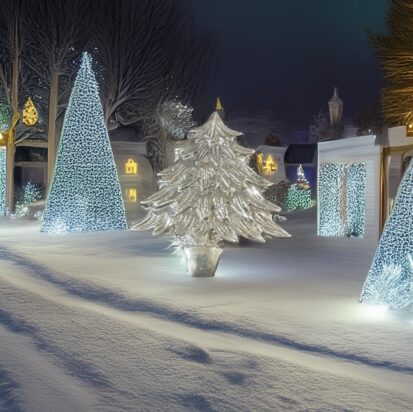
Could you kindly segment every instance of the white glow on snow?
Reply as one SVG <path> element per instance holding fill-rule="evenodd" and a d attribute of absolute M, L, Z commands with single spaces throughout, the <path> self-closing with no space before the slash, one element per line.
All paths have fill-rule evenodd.
<path fill-rule="evenodd" d="M 363 319 L 373 321 L 378 321 L 386 319 L 388 316 L 388 311 L 389 307 L 385 305 L 377 305 L 363 304 L 365 305 L 360 305 L 360 315 Z"/>

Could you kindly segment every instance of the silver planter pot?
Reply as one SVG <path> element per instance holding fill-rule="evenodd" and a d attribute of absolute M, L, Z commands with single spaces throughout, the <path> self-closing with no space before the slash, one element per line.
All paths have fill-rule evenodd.
<path fill-rule="evenodd" d="M 223 251 L 222 248 L 215 247 L 199 246 L 192 247 L 182 247 L 186 258 L 187 264 L 187 268 L 191 275 L 195 277 L 210 277 L 214 276 L 219 262 L 220 257 Z"/>

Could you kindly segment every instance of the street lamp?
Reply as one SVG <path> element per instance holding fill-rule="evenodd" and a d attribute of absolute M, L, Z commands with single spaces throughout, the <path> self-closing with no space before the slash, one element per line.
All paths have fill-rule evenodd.
<path fill-rule="evenodd" d="M 336 133 L 336 137 L 338 137 L 338 133 L 341 127 L 343 110 L 343 102 L 340 98 L 338 94 L 338 87 L 334 87 L 334 92 L 332 97 L 329 101 L 328 103 L 329 107 L 330 123 L 332 128 L 334 129 Z"/>

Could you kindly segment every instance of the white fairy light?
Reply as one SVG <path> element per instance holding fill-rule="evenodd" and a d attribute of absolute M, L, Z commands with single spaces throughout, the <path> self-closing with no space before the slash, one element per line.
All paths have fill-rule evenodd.
<path fill-rule="evenodd" d="M 59 233 L 122 229 L 127 229 L 124 206 L 119 181 L 102 109 L 97 82 L 91 66 L 91 57 L 85 52 L 70 98 L 64 121 L 59 148 L 57 156 L 55 172 L 48 199 L 41 231 Z"/>
<path fill-rule="evenodd" d="M 190 105 L 185 105 L 176 99 L 171 99 L 162 103 L 158 109 L 158 117 L 161 127 L 175 140 L 180 140 L 184 139 L 188 130 L 196 125 L 192 117 L 194 109 Z"/>
<path fill-rule="evenodd" d="M 0 147 L 0 213 L 5 215 L 6 211 L 6 175 L 7 171 L 6 162 L 6 148 L 4 147 Z"/>
<path fill-rule="evenodd" d="M 318 235 L 323 236 L 364 237 L 365 213 L 365 201 L 366 169 L 363 163 L 355 164 L 325 163 L 320 166 L 318 182 L 318 198 L 319 216 Z"/>
<path fill-rule="evenodd" d="M 361 302 L 366 303 L 374 302 L 388 305 L 391 309 L 398 310 L 404 309 L 413 304 L 413 291 L 412 287 L 413 275 L 412 258 L 413 248 L 413 169 L 411 162 L 400 184 L 392 211 L 387 221 L 361 294 Z"/>
<path fill-rule="evenodd" d="M 340 164 L 325 163 L 320 166 L 318 182 L 318 197 L 319 217 L 318 234 L 322 236 L 342 236 L 344 232 L 344 226 L 342 218 L 341 199 L 341 190 L 344 165 Z"/>
<path fill-rule="evenodd" d="M 401 265 L 385 264 L 382 271 L 377 274 L 373 282 L 370 282 L 365 285 L 363 292 L 364 297 L 362 298 L 363 302 L 375 305 L 381 305 L 389 308 L 393 310 L 398 310 L 403 309 L 411 303 L 410 276 L 403 276 L 403 269 Z"/>
<path fill-rule="evenodd" d="M 15 212 L 13 216 L 16 217 L 21 217 L 26 216 L 29 210 L 28 205 L 41 199 L 42 197 L 42 192 L 39 186 L 35 185 L 30 180 L 22 189 L 22 193 L 19 199 L 16 203 Z"/>

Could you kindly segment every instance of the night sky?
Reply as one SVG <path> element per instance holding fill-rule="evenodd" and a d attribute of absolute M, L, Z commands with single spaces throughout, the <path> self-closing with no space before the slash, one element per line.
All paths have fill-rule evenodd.
<path fill-rule="evenodd" d="M 363 107 L 378 100 L 380 89 L 383 85 L 374 52 L 367 42 L 366 30 L 384 31 L 388 0 L 197 0 L 202 22 L 218 36 L 217 59 L 213 67 L 214 78 L 211 85 L 221 97 L 224 107 L 230 110 L 245 109 L 251 111 L 274 109 L 281 119 L 294 129 L 307 128 L 320 108 L 325 108 L 335 85 L 339 87 L 341 96 L 344 101 L 344 116 L 353 116 Z"/>

